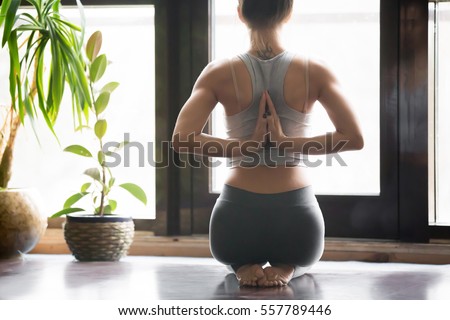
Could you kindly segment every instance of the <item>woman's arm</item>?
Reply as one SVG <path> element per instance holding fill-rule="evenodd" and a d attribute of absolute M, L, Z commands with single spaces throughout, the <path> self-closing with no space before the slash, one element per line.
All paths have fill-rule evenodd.
<path fill-rule="evenodd" d="M 210 63 L 202 73 L 197 80 L 190 97 L 182 108 L 179 115 L 173 132 L 172 143 L 174 150 L 180 153 L 193 153 L 201 155 L 219 157 L 227 157 L 240 156 L 252 151 L 258 147 L 256 142 L 249 141 L 244 143 L 235 139 L 224 139 L 208 135 L 202 132 L 207 121 L 218 101 L 215 92 L 214 88 L 217 88 L 220 77 L 218 68 Z"/>

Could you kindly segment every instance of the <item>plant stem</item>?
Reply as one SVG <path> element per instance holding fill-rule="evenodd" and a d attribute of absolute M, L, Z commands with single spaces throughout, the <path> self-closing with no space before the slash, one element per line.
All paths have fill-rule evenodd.
<path fill-rule="evenodd" d="M 14 145 L 18 129 L 20 126 L 20 117 L 11 115 L 12 119 L 11 120 L 10 130 L 5 149 L 4 150 L 0 164 L 0 188 L 7 188 L 10 179 L 12 174 L 12 165 Z"/>
<path fill-rule="evenodd" d="M 19 130 L 21 123 L 20 116 L 15 114 L 13 107 L 11 106 L 10 110 L 7 115 L 5 123 L 2 127 L 2 140 L 6 140 L 5 148 L 1 156 L 0 167 L 0 188 L 7 188 L 9 182 L 11 178 L 12 174 L 13 152 L 18 130 Z M 33 78 L 29 93 L 30 99 L 34 100 L 37 90 L 36 79 L 37 75 L 38 61 L 35 56 L 33 63 L 34 63 L 33 72 Z M 7 126 L 8 118 L 10 118 L 9 133 L 7 131 Z M 17 99 L 21 99 L 20 95 Z"/>
<path fill-rule="evenodd" d="M 104 166 L 102 163 L 102 183 L 103 181 L 101 196 L 100 206 L 100 210 L 99 215 L 102 216 L 104 215 L 104 204 L 106 194 L 105 190 L 106 186 L 106 171 Z"/>
<path fill-rule="evenodd" d="M 106 192 L 106 172 L 103 160 L 100 164 L 102 169 L 101 171 L 102 189 L 100 199 L 99 211 L 98 215 L 103 217 L 104 213 L 105 202 Z M 92 110 L 96 115 L 96 121 L 100 120 L 99 119 L 98 116 L 95 111 L 95 101 L 96 101 L 94 93 L 94 89 L 92 81 L 90 81 L 89 86 L 90 86 L 91 98 L 94 105 L 91 106 Z M 104 150 L 103 149 L 103 144 L 102 139 L 99 139 L 100 151 Z"/>
<path fill-rule="evenodd" d="M 100 164 L 102 168 L 102 183 L 103 181 L 102 189 L 102 193 L 100 197 L 100 216 L 103 216 L 105 212 L 105 208 L 106 186 L 106 172 L 104 162 L 103 160 L 101 164 Z M 103 144 L 101 138 L 100 141 L 100 150 L 103 150 Z"/>
<path fill-rule="evenodd" d="M 106 194 L 106 172 L 104 163 L 103 159 L 103 155 L 101 159 L 102 160 L 100 164 L 102 169 L 101 174 L 102 183 L 102 187 L 100 203 L 100 210 L 99 215 L 102 216 L 104 215 L 105 200 Z M 99 139 L 100 148 L 100 152 L 102 152 L 103 148 L 103 144 L 102 139 Z M 99 120 L 97 115 L 96 114 L 96 118 L 97 122 Z"/>

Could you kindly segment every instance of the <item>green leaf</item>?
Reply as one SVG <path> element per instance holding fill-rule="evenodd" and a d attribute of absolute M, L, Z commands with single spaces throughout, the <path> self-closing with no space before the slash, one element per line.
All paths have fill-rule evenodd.
<path fill-rule="evenodd" d="M 100 139 L 102 139 L 106 132 L 107 128 L 107 124 L 106 120 L 102 119 L 101 119 L 97 121 L 94 127 L 94 129 L 96 136 Z"/>
<path fill-rule="evenodd" d="M 13 108 L 16 108 L 15 101 L 16 103 L 16 97 L 17 91 L 15 91 L 20 89 L 22 85 L 20 81 L 21 67 L 19 57 L 19 51 L 17 43 L 17 32 L 15 31 L 11 33 L 11 34 L 8 40 L 8 45 L 10 61 L 10 71 L 9 75 L 10 93 Z M 21 97 L 20 92 L 18 96 Z M 19 98 L 19 102 L 21 99 Z"/>
<path fill-rule="evenodd" d="M 22 15 L 23 17 L 20 17 L 24 20 L 26 20 L 24 17 L 28 18 L 28 19 L 30 23 L 35 25 L 36 26 L 41 26 L 39 27 L 43 28 L 42 24 L 34 17 L 30 14 L 25 12 L 26 13 L 22 13 Z M 30 3 L 34 2 L 32 1 L 34 0 L 29 0 Z M 33 4 L 34 6 L 36 5 L 34 4 Z"/>
<path fill-rule="evenodd" d="M 75 44 L 67 39 L 56 29 L 56 33 L 53 34 L 54 39 L 51 41 L 58 41 L 62 52 L 63 53 L 60 59 L 64 59 L 66 64 L 68 65 L 67 72 L 67 77 L 68 83 L 72 91 L 72 93 L 76 95 L 76 101 L 81 104 L 81 106 L 84 112 L 86 110 L 85 106 L 91 106 L 92 104 L 88 80 L 85 75 L 85 65 L 80 56 L 79 52 L 74 49 Z"/>
<path fill-rule="evenodd" d="M 137 184 L 129 183 L 125 183 L 118 186 L 126 190 L 139 200 L 145 205 L 147 204 L 147 197 L 143 189 L 136 185 Z"/>
<path fill-rule="evenodd" d="M 100 171 L 96 168 L 90 168 L 85 171 L 84 174 L 92 178 L 97 181 L 101 182 L 101 178 Z"/>
<path fill-rule="evenodd" d="M 2 4 L 2 7 L 5 5 L 7 9 L 6 15 L 4 19 L 4 26 L 2 42 L 2 47 L 7 43 L 9 38 L 11 34 L 12 29 L 16 20 L 16 15 L 21 1 L 19 0 L 12 0 L 10 4 L 5 3 L 7 4 Z"/>
<path fill-rule="evenodd" d="M 24 90 L 24 92 L 23 101 L 26 113 L 26 115 L 28 115 L 32 123 L 33 122 L 34 122 L 35 115 L 35 111 L 33 103 L 31 96 L 28 91 L 29 87 L 29 83 L 27 78 L 25 81 Z"/>
<path fill-rule="evenodd" d="M 101 48 L 102 42 L 102 33 L 99 31 L 95 31 L 88 40 L 86 47 L 86 53 L 89 60 L 92 61 L 96 58 Z"/>
<path fill-rule="evenodd" d="M 87 191 L 90 187 L 92 184 L 93 183 L 86 183 L 82 185 L 81 190 L 82 193 L 87 192 Z"/>
<path fill-rule="evenodd" d="M 103 75 L 106 69 L 107 65 L 107 59 L 105 54 L 103 54 L 94 59 L 90 68 L 90 78 L 93 83 L 97 82 Z"/>
<path fill-rule="evenodd" d="M 117 82 L 109 82 L 111 83 L 107 83 L 100 91 L 101 92 L 107 92 L 112 93 L 119 85 L 119 83 Z"/>
<path fill-rule="evenodd" d="M 68 21 L 63 20 L 56 17 L 50 17 L 57 22 L 67 26 L 68 27 L 75 30 L 80 32 L 82 31 L 81 27 L 74 24 Z"/>
<path fill-rule="evenodd" d="M 5 19 L 7 10 L 9 7 L 11 3 L 11 0 L 3 0 L 1 5 L 0 8 L 0 27 L 2 26 Z"/>
<path fill-rule="evenodd" d="M 38 14 L 38 18 L 40 19 L 41 17 L 40 12 L 41 14 L 41 0 L 27 0 L 27 2 L 28 2 L 34 7 L 35 7 Z"/>
<path fill-rule="evenodd" d="M 82 129 L 91 130 L 92 128 L 86 125 L 81 125 L 75 128 L 75 132 L 80 132 L 78 131 L 82 132 L 84 130 Z"/>
<path fill-rule="evenodd" d="M 113 210 L 112 211 L 112 207 L 108 204 L 109 205 L 104 206 L 103 214 L 111 214 Z"/>
<path fill-rule="evenodd" d="M 70 208 L 70 207 L 81 199 L 88 194 L 90 194 L 87 192 L 79 192 L 81 193 L 77 193 L 69 197 L 65 202 L 63 206 L 64 209 Z"/>
<path fill-rule="evenodd" d="M 52 21 L 48 21 L 48 27 L 51 39 L 50 41 L 51 53 L 50 76 L 50 82 L 51 84 L 48 89 L 47 112 L 48 112 L 53 123 L 54 123 L 57 117 L 64 92 L 66 75 L 67 61 L 67 57 L 64 56 L 61 49 L 62 42 L 58 34 L 59 30 L 59 26 Z"/>
<path fill-rule="evenodd" d="M 49 0 L 51 1 L 44 2 L 44 6 L 42 11 L 43 15 L 43 16 L 47 16 L 50 10 L 53 9 L 53 11 L 58 12 L 58 8 L 57 3 L 58 5 L 59 0 Z"/>
<path fill-rule="evenodd" d="M 78 45 L 78 49 L 81 49 L 84 42 L 85 31 L 86 23 L 86 19 L 85 15 L 84 8 L 80 0 L 76 0 L 76 1 L 80 16 L 81 31 L 81 35 L 79 38 Z"/>
<path fill-rule="evenodd" d="M 18 98 L 17 96 L 18 104 L 18 110 L 19 116 L 21 120 L 21 123 L 24 123 L 25 109 L 25 108 L 22 97 L 23 97 L 22 90 L 22 85 L 20 82 L 19 75 L 16 75 L 17 91 Z"/>
<path fill-rule="evenodd" d="M 43 79 L 45 70 L 44 65 L 44 59 L 45 47 L 48 40 L 44 40 L 40 42 L 36 51 L 37 67 L 36 65 L 37 72 L 36 77 L 36 81 L 38 100 L 38 105 L 41 112 L 48 127 L 58 142 L 59 144 L 59 141 L 55 131 L 54 132 L 53 124 L 47 112 L 45 99 Z"/>
<path fill-rule="evenodd" d="M 92 156 L 91 152 L 84 147 L 80 145 L 72 145 L 67 147 L 63 150 L 66 152 L 70 152 L 81 156 L 88 157 L 92 157 Z"/>
<path fill-rule="evenodd" d="M 18 31 L 26 31 L 37 30 L 43 32 L 46 30 L 39 26 L 30 25 L 26 24 L 28 25 L 22 25 L 15 29 Z"/>
<path fill-rule="evenodd" d="M 111 177 L 108 184 L 109 186 L 110 189 L 114 184 L 115 182 L 115 178 L 113 177 Z"/>
<path fill-rule="evenodd" d="M 108 92 L 102 92 L 98 97 L 94 104 L 96 113 L 97 116 L 101 114 L 106 108 L 109 102 L 110 97 L 110 93 Z"/>
<path fill-rule="evenodd" d="M 110 199 L 109 200 L 109 205 L 111 209 L 111 211 L 115 211 L 115 210 L 117 207 L 117 201 Z"/>
<path fill-rule="evenodd" d="M 100 165 L 103 165 L 105 158 L 105 156 L 103 152 L 102 151 L 98 151 L 97 158 Z"/>
<path fill-rule="evenodd" d="M 85 211 L 84 209 L 80 208 L 66 208 L 52 215 L 50 218 L 55 218 L 68 214 L 76 212 Z"/>

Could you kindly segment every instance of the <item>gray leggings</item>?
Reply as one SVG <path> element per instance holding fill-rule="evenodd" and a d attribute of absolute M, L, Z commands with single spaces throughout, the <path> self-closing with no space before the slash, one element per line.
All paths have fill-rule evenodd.
<path fill-rule="evenodd" d="M 210 224 L 210 247 L 213 257 L 220 262 L 231 267 L 234 271 L 241 266 L 247 264 L 289 264 L 295 266 L 294 277 L 302 275 L 314 264 L 319 260 L 322 255 L 324 246 L 324 224 L 323 217 L 312 188 L 310 186 L 296 190 L 273 194 L 260 194 L 225 185 L 221 194 L 217 200 L 212 213 Z"/>

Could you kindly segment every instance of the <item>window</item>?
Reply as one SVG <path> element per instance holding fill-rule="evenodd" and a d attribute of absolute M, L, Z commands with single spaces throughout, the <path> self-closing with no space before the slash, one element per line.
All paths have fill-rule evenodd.
<path fill-rule="evenodd" d="M 340 1 L 338 6 L 335 1 L 323 0 L 294 1 L 294 15 L 284 31 L 286 47 L 293 51 L 323 60 L 332 68 L 352 101 L 363 127 L 366 143 L 363 151 L 341 153 L 342 159 L 347 163 L 345 167 L 335 163 L 330 167 L 311 168 L 315 175 L 315 189 L 326 224 L 326 236 L 333 237 L 394 239 L 399 238 L 399 111 L 399 33 L 391 30 L 399 30 L 400 12 L 400 2 L 391 0 L 367 1 Z M 212 29 L 211 49 L 213 58 L 228 57 L 247 49 L 247 31 L 240 22 L 236 12 L 237 2 L 213 1 L 211 25 Z M 206 232 L 209 215 L 220 191 L 227 168 L 218 167 L 208 173 L 201 169 L 193 171 L 193 178 L 191 222 L 194 232 Z M 320 114 L 322 107 L 318 105 L 315 109 L 315 128 L 321 133 L 331 130 L 327 117 Z M 220 105 L 210 122 L 213 134 L 223 134 Z M 233 40 L 229 41 L 229 34 L 233 34 Z M 318 119 L 326 120 L 321 124 Z"/>
<path fill-rule="evenodd" d="M 149 203 L 147 207 L 132 199 L 128 193 L 118 190 L 114 197 L 118 202 L 117 213 L 132 215 L 136 218 L 155 218 L 155 167 L 149 165 L 147 159 L 153 152 L 153 146 L 150 142 L 155 141 L 155 48 L 154 7 L 150 5 L 126 6 L 85 6 L 86 22 L 86 38 L 96 30 L 101 30 L 103 35 L 103 44 L 101 52 L 106 54 L 111 63 L 104 76 L 104 81 L 116 81 L 120 83 L 119 87 L 111 96 L 107 117 L 109 126 L 106 138 L 110 141 L 124 142 L 125 135 L 129 135 L 129 141 L 142 144 L 144 152 L 133 147 L 120 153 L 129 152 L 130 161 L 128 165 L 123 160 L 118 167 L 114 168 L 114 174 L 118 182 L 132 182 L 138 184 L 146 191 Z M 73 133 L 73 125 L 69 106 L 61 116 L 55 128 L 61 143 L 60 147 L 46 128 L 40 128 L 41 148 L 38 144 L 32 130 L 27 126 L 21 131 L 17 141 L 15 153 L 14 171 L 10 187 L 33 187 L 39 190 L 41 206 L 46 214 L 50 215 L 60 210 L 65 199 L 72 194 L 78 192 L 82 182 L 87 180 L 81 173 L 89 166 L 89 158 L 85 160 L 70 154 L 63 153 L 62 149 L 69 144 L 79 143 L 82 138 L 84 143 L 91 143 L 85 137 Z M 63 7 L 62 13 L 71 20 L 77 22 L 78 9 L 74 7 Z M 9 97 L 7 82 L 1 81 L 0 98 Z M 0 64 L 4 65 L 8 61 L 6 53 L 1 51 Z M 2 70 L 1 79 L 7 78 L 8 70 Z M 65 105 L 70 104 L 70 97 L 66 97 Z"/>
<path fill-rule="evenodd" d="M 450 2 L 440 1 L 429 3 L 429 138 L 430 174 L 429 178 L 430 184 L 430 224 L 441 225 L 450 225 L 450 185 L 448 182 L 450 178 L 450 168 L 448 164 L 450 163 L 450 127 L 447 122 L 450 118 L 450 93 L 448 89 L 450 86 L 450 61 L 448 58 L 450 55 Z"/>
<path fill-rule="evenodd" d="M 324 60 L 334 71 L 351 101 L 360 120 L 366 142 L 363 151 L 340 153 L 345 165 L 339 164 L 335 159 L 331 161 L 331 166 L 327 164 L 326 156 L 320 157 L 323 164 L 316 168 L 310 168 L 315 184 L 316 193 L 324 195 L 379 195 L 380 191 L 380 61 L 380 1 L 368 1 L 348 0 L 344 1 L 324 0 L 294 1 L 294 14 L 283 33 L 287 49 L 318 59 Z M 239 20 L 236 10 L 237 1 L 214 1 L 214 18 L 215 16 L 213 50 L 214 58 L 229 57 L 248 49 L 248 36 L 246 28 Z M 334 130 L 323 108 L 318 105 L 315 109 L 314 135 Z M 226 162 L 219 158 L 222 165 L 211 169 L 211 192 L 220 192 L 226 175 Z M 218 107 L 212 116 L 212 132 L 223 137 L 224 133 L 222 108 Z M 229 34 L 233 34 L 233 41 L 230 41 Z"/>

